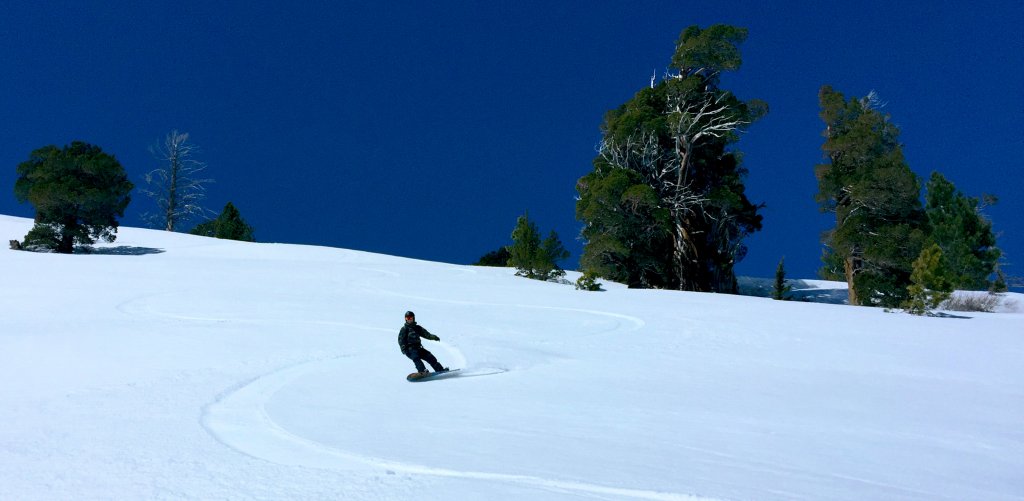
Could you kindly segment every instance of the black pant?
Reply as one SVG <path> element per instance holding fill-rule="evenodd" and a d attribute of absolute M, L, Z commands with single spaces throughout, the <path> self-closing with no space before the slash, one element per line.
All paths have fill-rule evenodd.
<path fill-rule="evenodd" d="M 439 363 L 434 355 L 423 347 L 409 349 L 405 354 L 408 358 L 412 359 L 418 372 L 425 372 L 424 360 L 431 365 L 434 371 L 440 371 L 444 369 Z"/>

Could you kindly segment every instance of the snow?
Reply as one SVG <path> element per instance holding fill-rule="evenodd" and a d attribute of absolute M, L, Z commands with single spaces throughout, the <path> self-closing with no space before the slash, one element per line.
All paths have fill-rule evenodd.
<path fill-rule="evenodd" d="M 626 289 L 613 283 L 596 293 L 514 277 L 513 270 L 449 265 L 333 248 L 235 242 L 123 227 L 116 243 L 99 245 L 93 254 L 59 255 L 0 250 L 3 280 L 0 341 L 0 499 L 326 499 L 369 500 L 445 499 L 851 499 L 1024 499 L 1024 315 L 1008 306 L 999 313 L 952 313 L 941 319 L 840 305 L 841 284 L 802 280 L 805 301 L 782 302 L 756 297 Z M 446 366 L 464 368 L 459 377 L 413 384 L 404 381 L 414 365 L 399 353 L 396 340 L 406 309 L 443 341 L 424 343 Z M 20 240 L 32 221 L 0 215 L 0 233 Z M 1021 304 L 1021 294 L 1007 294 L 1004 304 Z"/>

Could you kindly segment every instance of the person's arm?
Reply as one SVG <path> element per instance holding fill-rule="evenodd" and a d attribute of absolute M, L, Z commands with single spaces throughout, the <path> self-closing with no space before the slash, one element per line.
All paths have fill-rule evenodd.
<path fill-rule="evenodd" d="M 432 334 L 428 331 L 424 327 L 420 326 L 420 336 L 427 339 L 435 341 L 440 341 L 440 338 L 437 336 Z"/>
<path fill-rule="evenodd" d="M 398 342 L 401 349 L 404 353 L 407 348 L 408 339 L 407 334 L 407 327 L 403 326 L 400 330 L 398 338 Z"/>

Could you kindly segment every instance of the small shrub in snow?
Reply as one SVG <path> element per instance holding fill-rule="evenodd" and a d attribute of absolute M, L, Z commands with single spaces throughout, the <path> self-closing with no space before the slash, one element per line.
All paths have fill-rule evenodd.
<path fill-rule="evenodd" d="M 994 312 L 1002 301 L 1002 297 L 996 294 L 971 292 L 962 291 L 955 293 L 941 305 L 942 309 L 950 311 L 975 312 Z"/>
<path fill-rule="evenodd" d="M 575 286 L 577 290 L 592 291 L 601 291 L 601 284 L 597 282 L 597 276 L 595 272 L 591 271 L 585 271 L 577 280 Z"/>

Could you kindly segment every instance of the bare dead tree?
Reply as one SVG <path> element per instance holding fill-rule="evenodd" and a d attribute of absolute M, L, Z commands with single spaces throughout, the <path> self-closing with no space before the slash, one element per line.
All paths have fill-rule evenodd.
<path fill-rule="evenodd" d="M 165 137 L 164 142 L 151 148 L 151 153 L 163 165 L 145 174 L 145 180 L 148 188 L 140 190 L 152 198 L 158 206 L 159 212 L 147 216 L 155 226 L 162 227 L 167 231 L 176 231 L 182 222 L 193 217 L 208 217 L 214 213 L 200 205 L 205 196 L 205 185 L 214 180 L 199 177 L 199 173 L 206 169 L 206 164 L 192 157 L 199 149 L 189 141 L 189 134 L 173 130 Z"/>
<path fill-rule="evenodd" d="M 666 170 L 662 167 L 664 156 L 663 152 L 658 143 L 657 135 L 651 132 L 643 132 L 632 135 L 623 142 L 617 142 L 610 139 L 603 140 L 598 147 L 598 152 L 606 164 L 614 168 L 626 169 L 634 171 L 641 175 L 649 185 L 656 187 L 662 185 Z"/>

